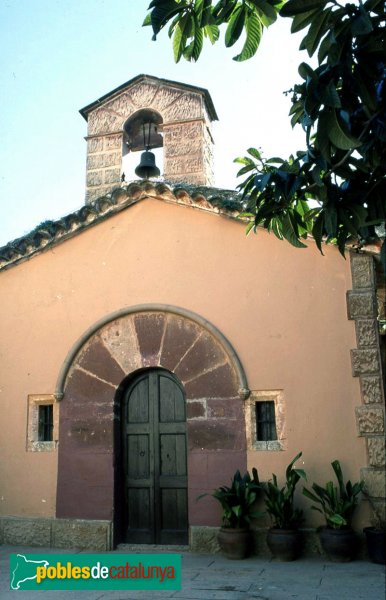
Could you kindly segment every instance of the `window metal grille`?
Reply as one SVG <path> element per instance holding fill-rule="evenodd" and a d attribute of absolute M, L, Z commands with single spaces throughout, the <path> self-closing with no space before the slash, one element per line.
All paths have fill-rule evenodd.
<path fill-rule="evenodd" d="M 275 405 L 274 401 L 260 401 L 255 403 L 256 409 L 256 437 L 257 441 L 272 441 L 277 440 L 277 436 L 275 416 Z"/>
<path fill-rule="evenodd" d="M 38 436 L 38 441 L 53 441 L 53 405 L 51 404 L 49 405 L 40 405 L 39 408 L 38 421 L 39 419 Z"/>

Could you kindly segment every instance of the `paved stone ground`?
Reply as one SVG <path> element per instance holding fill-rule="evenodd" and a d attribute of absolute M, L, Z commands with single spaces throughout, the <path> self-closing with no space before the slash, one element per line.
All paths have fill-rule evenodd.
<path fill-rule="evenodd" d="M 385 567 L 365 561 L 358 561 L 342 564 L 330 563 L 321 558 L 303 559 L 290 563 L 282 563 L 256 557 L 252 557 L 242 561 L 230 561 L 218 555 L 203 555 L 182 551 L 182 589 L 178 591 L 57 591 L 9 591 L 9 553 L 31 554 L 36 553 L 43 554 L 79 552 L 75 550 L 60 550 L 39 548 L 0 546 L 0 600 L 8 600 L 18 595 L 28 600 L 40 600 L 44 598 L 56 600 L 74 600 L 80 598 L 87 600 L 278 600 L 385 600 Z M 117 549 L 114 553 L 124 554 L 127 550 Z"/>

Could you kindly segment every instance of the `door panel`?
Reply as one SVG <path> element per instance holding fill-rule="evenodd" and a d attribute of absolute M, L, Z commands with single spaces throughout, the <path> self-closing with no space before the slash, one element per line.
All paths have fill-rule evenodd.
<path fill-rule="evenodd" d="M 128 442 L 127 446 L 128 450 L 126 459 L 128 467 L 127 470 L 128 478 L 136 480 L 149 479 L 150 475 L 150 466 L 149 461 L 150 457 L 149 440 L 149 435 L 144 435 L 128 434 Z"/>
<path fill-rule="evenodd" d="M 187 489 L 186 413 L 184 392 L 181 386 L 169 372 L 159 369 L 144 371 L 128 387 L 124 400 L 124 429 L 123 433 L 127 523 L 126 541 L 138 543 L 188 543 Z"/>

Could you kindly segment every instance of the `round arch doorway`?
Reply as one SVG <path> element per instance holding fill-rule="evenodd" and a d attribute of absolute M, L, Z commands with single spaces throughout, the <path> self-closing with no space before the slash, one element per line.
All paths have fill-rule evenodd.
<path fill-rule="evenodd" d="M 186 405 L 184 389 L 176 377 L 169 371 L 159 368 L 150 368 L 141 371 L 131 378 L 122 395 L 122 470 L 124 474 L 124 507 L 123 524 L 125 541 L 131 543 L 156 544 L 188 544 L 187 467 Z"/>

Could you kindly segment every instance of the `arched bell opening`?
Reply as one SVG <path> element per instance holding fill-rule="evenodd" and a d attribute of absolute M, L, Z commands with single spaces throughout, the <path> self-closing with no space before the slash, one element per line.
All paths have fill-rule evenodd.
<path fill-rule="evenodd" d="M 162 117 L 158 112 L 151 109 L 141 109 L 130 116 L 124 125 L 123 130 L 122 159 L 122 175 L 123 181 L 129 181 L 138 177 L 142 179 L 144 178 L 153 177 L 159 178 L 163 172 L 163 166 L 164 160 L 162 127 L 163 121 Z"/>

